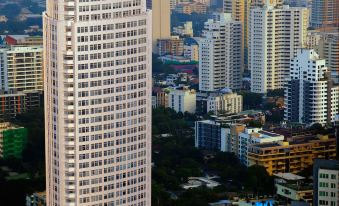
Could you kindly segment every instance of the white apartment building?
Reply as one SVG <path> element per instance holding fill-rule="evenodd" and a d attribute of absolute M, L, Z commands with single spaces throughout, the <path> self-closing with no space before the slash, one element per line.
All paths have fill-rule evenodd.
<path fill-rule="evenodd" d="M 187 88 L 181 88 L 183 89 L 179 89 L 171 90 L 168 97 L 168 107 L 173 109 L 177 112 L 180 112 L 185 113 L 183 112 L 195 113 L 196 111 L 196 92 Z"/>
<path fill-rule="evenodd" d="M 4 48 L 0 49 L 0 90 L 6 91 L 13 90 L 29 92 L 32 91 L 43 91 L 43 48 L 38 46 L 19 46 L 17 47 Z"/>
<path fill-rule="evenodd" d="M 290 77 L 287 81 L 285 88 L 285 105 L 286 107 L 284 117 L 286 121 L 304 123 L 310 125 L 317 123 L 324 125 L 327 123 L 334 122 L 335 116 L 339 111 L 338 88 L 332 85 L 325 59 L 321 59 L 317 53 L 313 50 L 303 49 L 299 49 L 296 57 L 290 62 Z"/>
<path fill-rule="evenodd" d="M 262 130 L 261 128 L 245 128 L 245 131 L 240 133 L 238 139 L 239 137 L 238 147 L 239 145 L 238 152 L 238 157 L 241 162 L 242 163 L 247 166 L 249 165 L 247 156 L 249 147 L 250 145 L 264 143 L 269 143 L 283 141 L 285 136 L 278 134 Z"/>
<path fill-rule="evenodd" d="M 242 70 L 242 59 L 243 59 L 241 51 L 242 43 L 241 31 L 242 27 L 240 22 L 233 21 L 230 14 L 218 14 L 218 16 L 213 19 L 209 19 L 205 24 L 203 32 L 203 37 L 199 39 L 199 89 L 202 91 L 215 91 L 226 87 L 237 90 L 241 88 Z"/>
<path fill-rule="evenodd" d="M 210 94 L 207 98 L 207 113 L 212 112 L 216 115 L 221 114 L 233 114 L 237 113 L 242 112 L 243 108 L 243 100 L 242 96 L 235 93 L 230 92 L 226 92 L 220 91 L 222 92 L 214 92 Z"/>
<path fill-rule="evenodd" d="M 309 22 L 309 12 L 307 8 L 297 7 L 290 7 L 286 5 L 282 7 L 274 7 L 270 6 L 258 7 L 251 9 L 249 20 L 249 69 L 251 72 L 251 91 L 257 93 L 267 93 L 267 90 L 282 89 L 289 75 L 290 60 L 296 55 L 297 49 L 304 48 L 306 43 L 307 29 Z"/>
<path fill-rule="evenodd" d="M 93 0 L 47 0 L 47 11 L 43 14 L 44 30 L 44 58 L 45 114 L 46 188 L 46 201 L 48 206 L 81 206 L 98 205 L 107 206 L 128 205 L 151 206 L 151 95 L 152 79 L 151 75 L 152 29 L 152 19 L 151 12 L 146 9 L 146 0 L 107 0 L 103 1 Z"/>

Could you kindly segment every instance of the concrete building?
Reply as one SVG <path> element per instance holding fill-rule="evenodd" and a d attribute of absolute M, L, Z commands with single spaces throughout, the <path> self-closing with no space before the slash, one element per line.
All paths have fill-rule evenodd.
<path fill-rule="evenodd" d="M 333 27 L 337 27 L 338 29 L 339 23 L 339 18 L 338 14 L 339 6 L 339 2 L 336 0 L 312 0 L 312 5 L 311 20 L 310 24 L 313 28 L 317 29 L 320 28 Z"/>
<path fill-rule="evenodd" d="M 175 11 L 178 13 L 186 14 L 191 15 L 193 13 L 202 14 L 206 14 L 208 5 L 205 4 L 197 2 L 184 2 L 186 3 L 181 3 L 176 5 L 175 7 Z"/>
<path fill-rule="evenodd" d="M 246 128 L 244 132 L 239 133 L 238 153 L 238 157 L 241 163 L 242 163 L 247 166 L 250 166 L 248 160 L 248 155 L 249 147 L 254 144 L 269 143 L 273 143 L 281 141 L 283 141 L 285 136 L 262 130 L 262 128 Z"/>
<path fill-rule="evenodd" d="M 159 87 L 155 87 L 154 89 L 153 87 L 153 95 L 151 96 L 155 97 L 155 104 L 154 102 L 155 108 L 161 107 L 165 107 L 164 108 L 168 107 L 168 93 L 170 92 L 165 89 L 163 89 Z"/>
<path fill-rule="evenodd" d="M 313 50 L 302 49 L 298 51 L 297 55 L 291 62 L 290 77 L 287 81 L 285 88 L 285 105 L 286 107 L 284 117 L 286 121 L 303 123 L 310 125 L 317 123 L 324 125 L 327 123 L 334 122 L 335 115 L 339 113 L 339 99 L 338 86 L 332 85 L 326 65 L 325 59 L 321 59 L 317 53 Z"/>
<path fill-rule="evenodd" d="M 324 205 L 339 206 L 339 162 L 335 160 L 316 159 L 314 162 L 313 171 L 313 183 L 314 193 L 313 206 L 326 206 Z"/>
<path fill-rule="evenodd" d="M 184 47 L 184 57 L 188 58 L 192 61 L 194 61 L 198 62 L 199 60 L 199 45 L 197 44 L 191 44 L 189 45 L 185 44 Z"/>
<path fill-rule="evenodd" d="M 226 13 L 230 13 L 232 14 L 232 18 L 233 20 L 241 22 L 242 26 L 242 43 L 243 47 L 241 48 L 242 50 L 242 55 L 244 58 L 243 64 L 244 68 L 248 68 L 248 20 L 250 12 L 250 9 L 256 7 L 262 7 L 267 3 L 266 0 L 223 0 L 223 12 Z M 270 0 L 268 5 L 275 6 L 282 6 L 283 2 L 282 0 Z"/>
<path fill-rule="evenodd" d="M 238 124 L 234 123 L 235 124 L 229 124 L 228 127 L 226 127 L 222 128 L 221 133 L 221 138 L 222 136 L 221 143 L 221 151 L 226 152 L 234 153 L 237 157 L 239 154 L 239 134 L 244 132 L 246 128 L 246 125 L 242 124 Z"/>
<path fill-rule="evenodd" d="M 27 140 L 27 129 L 15 125 L 9 122 L 2 122 L 4 123 L 0 123 L 0 158 L 3 159 L 15 158 L 20 159 L 22 158 L 22 153 L 26 146 Z"/>
<path fill-rule="evenodd" d="M 207 109 L 206 113 L 214 113 L 215 115 L 222 114 L 226 115 L 227 114 L 235 114 L 243 111 L 243 98 L 242 96 L 237 94 L 238 93 L 227 92 L 223 92 L 223 90 L 220 90 L 222 91 L 210 93 L 207 98 Z"/>
<path fill-rule="evenodd" d="M 251 91 L 257 93 L 267 93 L 267 90 L 282 89 L 289 75 L 290 61 L 297 53 L 297 49 L 305 47 L 306 41 L 309 13 L 307 8 L 291 7 L 285 5 L 280 8 L 270 6 L 258 7 L 251 9 L 249 20 L 249 70 L 251 70 Z"/>
<path fill-rule="evenodd" d="M 39 108 L 43 105 L 43 97 L 42 92 L 34 91 L 36 92 L 23 92 L 11 91 L 9 92 L 0 92 L 0 120 L 6 118 L 13 118 L 17 116 L 15 115 L 26 113 L 24 112 L 32 111 Z"/>
<path fill-rule="evenodd" d="M 326 65 L 329 69 L 331 72 L 331 79 L 337 84 L 339 84 L 339 60 L 338 62 L 339 56 L 339 32 L 321 32 L 321 37 L 318 44 L 315 48 L 321 58 L 324 58 L 326 61 Z"/>
<path fill-rule="evenodd" d="M 13 90 L 29 92 L 34 91 L 43 91 L 43 51 L 42 47 L 38 46 L 26 47 L 13 47 L 0 49 L 0 90 L 6 91 Z"/>
<path fill-rule="evenodd" d="M 151 11 L 146 9 L 146 0 L 127 1 L 123 0 L 89 1 L 85 0 L 77 1 L 60 1 L 48 0 L 45 13 L 43 15 L 44 31 L 44 57 L 45 73 L 44 77 L 45 111 L 46 201 L 47 206 L 128 205 L 151 206 L 151 116 L 152 78 L 151 74 L 152 50 L 152 20 Z"/>
<path fill-rule="evenodd" d="M 199 121 L 195 122 L 195 147 L 197 148 L 209 150 L 214 151 L 212 150 L 219 151 L 220 151 L 222 146 L 220 145 L 222 144 L 221 135 L 222 124 L 220 122 L 216 122 L 211 120 L 202 120 L 204 121 Z"/>
<path fill-rule="evenodd" d="M 158 51 L 157 48 L 157 41 L 160 39 L 167 39 L 171 37 L 171 19 L 170 2 L 169 0 L 163 1 L 165 0 L 152 0 L 152 26 L 153 50 L 154 52 Z"/>
<path fill-rule="evenodd" d="M 335 159 L 336 153 L 335 138 L 327 136 L 317 135 L 319 136 L 311 135 L 292 137 L 289 141 L 284 141 L 273 143 L 254 144 L 249 147 L 247 158 L 248 158 L 248 165 L 259 165 L 265 167 L 267 171 L 270 175 L 277 173 L 291 173 L 295 174 L 305 169 L 313 164 L 314 159 L 318 158 L 329 159 Z"/>
<path fill-rule="evenodd" d="M 26 196 L 26 206 L 47 206 L 46 203 L 46 192 L 36 192 L 29 196 Z"/>
<path fill-rule="evenodd" d="M 193 26 L 192 21 L 188 21 L 184 23 L 183 26 L 178 26 L 173 28 L 173 33 L 174 35 L 178 35 L 182 37 L 193 37 Z"/>
<path fill-rule="evenodd" d="M 158 53 L 161 56 L 167 55 L 182 56 L 184 51 L 184 44 L 183 39 L 181 39 L 177 37 L 172 37 L 168 39 L 158 39 L 157 43 Z"/>
<path fill-rule="evenodd" d="M 312 204 L 313 200 L 313 186 L 310 184 L 305 182 L 305 178 L 301 176 L 290 173 L 277 173 L 279 174 L 274 174 L 275 178 L 275 187 L 277 188 L 276 195 L 277 193 L 279 199 L 279 203 L 282 205 L 291 205 L 308 204 Z"/>
<path fill-rule="evenodd" d="M 183 112 L 195 113 L 196 111 L 196 94 L 195 90 L 191 90 L 185 87 L 184 88 L 180 88 L 172 90 L 169 92 L 168 101 L 168 107 L 173 109 L 177 112 L 180 112 L 185 113 Z"/>
<path fill-rule="evenodd" d="M 242 68 L 242 63 L 241 49 L 242 45 L 241 36 L 241 23 L 233 20 L 232 19 L 230 14 L 218 14 L 215 19 L 209 19 L 205 24 L 203 32 L 203 37 L 199 39 L 199 90 L 211 92 L 227 87 L 236 90 L 241 88 Z"/>

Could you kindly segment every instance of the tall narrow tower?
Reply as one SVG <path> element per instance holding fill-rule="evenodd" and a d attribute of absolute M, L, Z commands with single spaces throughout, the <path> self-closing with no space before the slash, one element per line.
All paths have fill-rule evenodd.
<path fill-rule="evenodd" d="M 151 205 L 151 70 L 152 26 L 151 12 L 146 9 L 146 0 L 47 0 L 47 10 L 43 15 L 44 27 L 44 59 L 45 67 L 44 84 L 45 88 L 46 168 L 46 178 L 47 206 L 71 206 L 94 205 L 110 206 L 123 205 Z"/>

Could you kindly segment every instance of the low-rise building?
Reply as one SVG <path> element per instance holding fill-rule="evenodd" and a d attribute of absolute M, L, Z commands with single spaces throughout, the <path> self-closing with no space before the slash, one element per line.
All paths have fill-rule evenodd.
<path fill-rule="evenodd" d="M 157 40 L 157 44 L 158 52 L 159 56 L 170 55 L 178 56 L 182 56 L 183 54 L 184 48 L 183 50 L 184 43 L 182 38 L 172 36 L 174 37 L 167 39 L 159 39 Z"/>
<path fill-rule="evenodd" d="M 305 182 L 305 178 L 301 176 L 290 173 L 277 173 L 279 174 L 274 174 L 275 178 L 275 186 L 277 189 L 277 194 L 279 199 L 279 203 L 285 205 L 289 205 L 297 203 L 301 203 L 312 204 L 313 198 L 313 188 L 312 184 Z"/>
<path fill-rule="evenodd" d="M 246 128 L 245 131 L 240 133 L 238 139 L 239 137 L 238 157 L 241 163 L 242 163 L 247 166 L 249 165 L 248 160 L 248 151 L 250 146 L 254 144 L 268 143 L 272 143 L 282 141 L 283 141 L 285 136 L 274 133 L 262 130 L 262 128 Z"/>
<path fill-rule="evenodd" d="M 24 127 L 20 127 L 10 123 L 11 122 L 3 122 L 5 123 L 0 123 L 0 158 L 5 159 L 12 158 L 16 158 L 21 159 L 22 157 L 22 153 L 26 145 L 27 139 L 27 131 Z"/>
<path fill-rule="evenodd" d="M 2 92 L 0 90 L 0 119 L 4 118 L 5 117 L 14 117 L 18 114 L 21 114 L 38 108 L 42 106 L 43 98 L 42 92 L 18 92 L 12 91 L 8 93 Z"/>
<path fill-rule="evenodd" d="M 326 205 L 337 206 L 339 205 L 339 161 L 333 160 L 316 159 L 314 162 L 313 171 L 313 181 L 314 193 L 313 206 L 322 206 Z"/>
<path fill-rule="evenodd" d="M 211 112 L 216 115 L 221 114 L 233 114 L 237 113 L 242 112 L 243 108 L 243 98 L 242 96 L 237 94 L 238 93 L 232 93 L 232 91 L 227 92 L 223 90 L 222 90 L 218 92 L 211 92 L 207 98 L 207 111 L 205 112 L 209 113 Z"/>
<path fill-rule="evenodd" d="M 204 121 L 199 121 L 195 122 L 195 147 L 197 148 L 209 150 L 213 150 L 220 151 L 221 149 L 221 141 L 222 143 L 221 136 L 221 131 L 222 127 L 221 123 L 210 120 L 202 120 Z"/>
<path fill-rule="evenodd" d="M 203 177 L 189 177 L 187 183 L 181 185 L 182 188 L 186 190 L 189 189 L 196 188 L 204 186 L 211 189 L 220 185 L 221 184 L 211 178 Z"/>
<path fill-rule="evenodd" d="M 173 34 L 178 35 L 184 37 L 193 37 L 193 25 L 191 21 L 187 21 L 189 22 L 185 22 L 183 26 L 178 26 L 173 28 Z"/>
<path fill-rule="evenodd" d="M 46 203 L 46 192 L 36 192 L 29 196 L 26 196 L 26 206 L 44 206 L 48 205 Z"/>
<path fill-rule="evenodd" d="M 265 167 L 268 173 L 271 175 L 274 173 L 284 173 L 286 172 L 295 174 L 312 165 L 315 158 L 319 158 L 330 159 L 335 159 L 336 155 L 336 145 L 335 138 L 327 135 L 308 135 L 306 136 L 301 136 L 293 137 L 288 141 L 283 141 L 270 143 L 254 144 L 249 147 L 247 156 L 248 162 L 248 166 L 255 165 L 259 165 Z"/>
<path fill-rule="evenodd" d="M 196 111 L 196 94 L 195 90 L 192 90 L 186 87 L 181 87 L 183 88 L 179 88 L 172 90 L 169 92 L 168 101 L 169 102 L 168 107 L 172 108 L 173 109 L 177 112 L 183 112 L 195 113 Z"/>

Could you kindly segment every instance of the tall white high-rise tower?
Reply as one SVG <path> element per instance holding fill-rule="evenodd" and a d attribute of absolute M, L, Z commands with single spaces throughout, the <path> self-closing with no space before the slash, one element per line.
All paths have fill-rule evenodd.
<path fill-rule="evenodd" d="M 152 23 L 151 12 L 146 10 L 146 0 L 47 0 L 47 10 L 44 14 L 44 19 L 45 107 L 46 149 L 46 180 L 47 206 L 106 206 L 129 205 L 142 206 L 151 205 L 151 80 L 151 73 Z"/>

